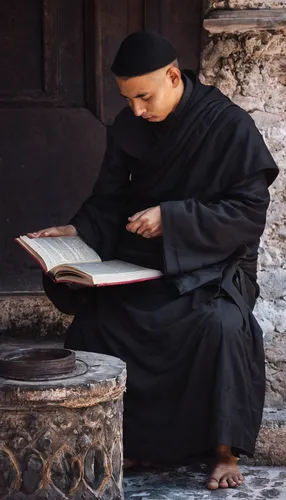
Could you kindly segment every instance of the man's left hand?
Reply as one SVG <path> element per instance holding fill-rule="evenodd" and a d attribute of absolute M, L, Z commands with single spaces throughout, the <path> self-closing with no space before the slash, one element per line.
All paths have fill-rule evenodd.
<path fill-rule="evenodd" d="M 129 231 L 135 233 L 145 238 L 152 238 L 157 237 L 162 235 L 162 230 L 161 211 L 160 206 L 155 206 L 157 207 L 152 207 L 137 213 L 132 216 L 128 218 L 129 222 L 125 228 Z"/>

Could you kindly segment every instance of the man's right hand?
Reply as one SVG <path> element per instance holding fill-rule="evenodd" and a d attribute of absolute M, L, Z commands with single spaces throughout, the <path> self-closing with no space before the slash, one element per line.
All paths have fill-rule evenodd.
<path fill-rule="evenodd" d="M 76 228 L 72 225 L 64 225 L 66 226 L 61 226 L 51 227 L 44 229 L 31 233 L 27 233 L 28 238 L 49 237 L 60 237 L 73 236 L 77 236 L 78 234 Z"/>

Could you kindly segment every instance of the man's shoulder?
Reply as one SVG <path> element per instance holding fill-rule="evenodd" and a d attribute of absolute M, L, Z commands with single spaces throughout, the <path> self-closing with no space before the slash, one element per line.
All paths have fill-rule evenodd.
<path fill-rule="evenodd" d="M 260 133 L 258 129 L 254 120 L 249 113 L 238 105 L 232 102 L 232 105 L 223 111 L 221 118 L 223 133 L 229 137 L 229 138 L 238 139 L 248 138 L 260 136 Z"/>
<path fill-rule="evenodd" d="M 246 110 L 242 108 L 233 101 L 229 99 L 230 105 L 223 110 L 223 118 L 225 119 L 225 123 L 228 124 L 232 123 L 232 124 L 240 126 L 241 125 L 247 125 L 251 126 L 254 125 L 254 121 L 250 115 Z"/>
<path fill-rule="evenodd" d="M 209 102 L 207 108 L 205 115 L 205 120 L 209 128 L 215 128 L 218 133 L 222 132 L 225 135 L 229 137 L 232 136 L 244 135 L 247 133 L 258 132 L 255 122 L 249 113 L 219 91 L 218 98 L 216 103 Z"/>
<path fill-rule="evenodd" d="M 212 85 L 207 85 L 201 82 L 197 79 L 195 87 L 194 97 L 190 103 L 190 115 L 197 114 L 200 121 L 208 129 L 212 132 L 220 133 L 223 129 L 227 136 L 230 130 L 235 130 L 237 131 L 244 128 L 251 129 L 255 129 L 255 123 L 247 111 L 242 108 L 233 100 L 222 92 L 219 88 Z"/>

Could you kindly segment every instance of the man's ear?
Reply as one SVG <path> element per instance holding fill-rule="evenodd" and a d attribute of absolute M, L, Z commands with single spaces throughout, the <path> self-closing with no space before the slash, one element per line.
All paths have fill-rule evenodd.
<path fill-rule="evenodd" d="M 173 66 L 168 69 L 167 73 L 170 79 L 171 79 L 172 85 L 175 88 L 177 88 L 180 83 L 181 79 L 181 72 L 179 68 Z"/>

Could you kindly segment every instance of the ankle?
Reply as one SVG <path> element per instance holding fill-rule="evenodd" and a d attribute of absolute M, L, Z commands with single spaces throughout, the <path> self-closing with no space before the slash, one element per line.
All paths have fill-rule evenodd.
<path fill-rule="evenodd" d="M 218 445 L 216 449 L 216 456 L 221 459 L 230 460 L 234 462 L 236 462 L 240 459 L 236 457 L 232 454 L 232 452 L 231 447 L 226 445 Z"/>

